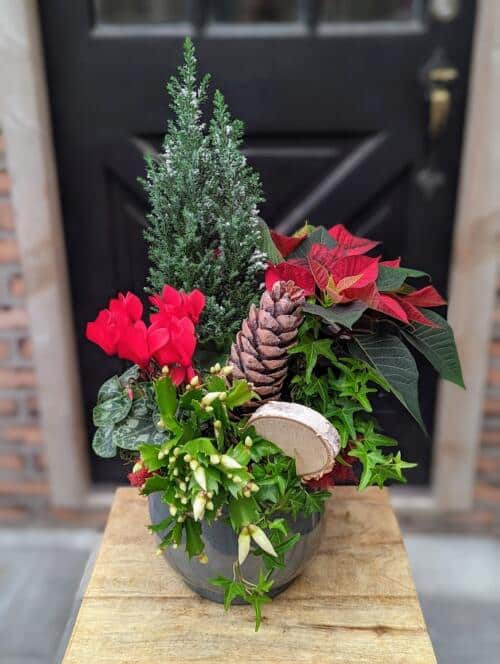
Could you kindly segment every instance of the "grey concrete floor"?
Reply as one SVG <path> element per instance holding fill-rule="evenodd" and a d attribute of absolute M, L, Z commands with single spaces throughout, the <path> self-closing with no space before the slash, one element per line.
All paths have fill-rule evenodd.
<path fill-rule="evenodd" d="M 36 530 L 0 530 L 0 664 L 59 664 L 61 652 L 61 641 L 66 641 L 65 627 L 71 615 L 75 599 L 81 592 L 79 588 L 89 557 L 96 548 L 101 537 L 93 531 Z M 408 535 L 405 540 L 414 576 L 429 630 L 440 664 L 492 664 L 500 661 L 500 541 L 495 540 L 457 536 Z"/>

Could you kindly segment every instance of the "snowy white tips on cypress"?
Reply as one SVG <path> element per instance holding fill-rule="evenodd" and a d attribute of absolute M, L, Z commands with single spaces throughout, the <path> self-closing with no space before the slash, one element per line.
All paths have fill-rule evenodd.
<path fill-rule="evenodd" d="M 248 424 L 254 427 L 259 435 L 276 444 L 287 455 L 295 458 L 297 474 L 305 480 L 318 479 L 332 470 L 337 455 L 340 450 L 340 439 L 337 431 L 326 418 L 314 410 L 299 404 L 285 402 L 271 401 L 257 408 L 250 418 Z"/>

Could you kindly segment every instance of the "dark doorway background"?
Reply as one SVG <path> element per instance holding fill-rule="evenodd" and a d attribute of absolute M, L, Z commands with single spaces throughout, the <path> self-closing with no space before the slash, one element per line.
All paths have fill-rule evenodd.
<path fill-rule="evenodd" d="M 83 339 L 85 326 L 118 290 L 143 290 L 147 266 L 142 235 L 147 204 L 136 178 L 144 173 L 143 155 L 159 146 L 169 112 L 164 84 L 180 63 L 182 38 L 191 33 L 197 47 L 201 73 L 211 71 L 214 85 L 223 90 L 233 114 L 245 121 L 247 136 L 245 148 L 249 161 L 261 174 L 267 200 L 260 210 L 269 224 L 284 231 L 295 231 L 305 220 L 328 227 L 342 221 L 351 231 L 383 240 L 386 257 L 402 256 L 405 263 L 432 273 L 437 287 L 446 293 L 475 7 L 475 2 L 463 2 L 457 15 L 438 15 L 433 3 L 415 0 L 44 0 L 40 5 L 74 309 L 85 409 L 89 416 L 100 383 L 122 367 Z M 420 467 L 409 475 L 411 483 L 428 484 L 432 443 L 390 398 L 382 397 L 378 409 L 387 432 L 400 440 L 405 458 L 418 461 Z M 430 101 L 434 87 L 449 91 L 450 105 L 447 121 L 433 137 L 429 130 Z M 432 435 L 436 387 L 434 374 L 422 366 L 420 388 L 424 418 Z M 124 478 L 120 462 L 91 458 L 94 481 L 114 481 Z"/>

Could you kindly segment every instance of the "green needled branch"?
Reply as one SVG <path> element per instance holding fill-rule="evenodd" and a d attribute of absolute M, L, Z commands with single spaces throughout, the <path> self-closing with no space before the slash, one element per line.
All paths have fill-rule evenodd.
<path fill-rule="evenodd" d="M 145 235 L 151 267 L 148 282 L 150 291 L 159 292 L 166 283 L 184 291 L 200 288 L 208 300 L 198 329 L 201 343 L 216 342 L 219 347 L 228 347 L 251 303 L 257 296 L 266 257 L 259 249 L 262 242 L 257 206 L 263 200 L 259 176 L 247 163 L 240 150 L 243 134 L 243 123 L 231 118 L 222 94 L 216 90 L 213 100 L 213 113 L 208 128 L 202 120 L 202 107 L 207 98 L 208 76 L 197 82 L 197 64 L 194 47 L 190 39 L 186 39 L 184 46 L 184 63 L 167 85 L 174 117 L 169 123 L 161 154 L 147 156 L 147 178 L 142 182 L 152 204 Z"/>

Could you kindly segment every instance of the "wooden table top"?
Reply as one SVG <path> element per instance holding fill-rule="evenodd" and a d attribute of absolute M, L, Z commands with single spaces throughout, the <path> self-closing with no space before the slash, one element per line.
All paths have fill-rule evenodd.
<path fill-rule="evenodd" d="M 194 594 L 155 552 L 156 542 L 145 528 L 149 522 L 146 499 L 138 495 L 136 489 L 122 488 L 117 490 L 99 553 L 64 659 L 64 664 L 121 664 L 230 663 L 289 664 L 293 662 L 357 664 L 394 663 L 430 664 L 436 661 L 416 593 L 400 531 L 385 490 L 371 488 L 362 493 L 351 487 L 337 487 L 327 505 L 327 528 L 318 555 L 301 576 L 284 592 L 263 608 L 264 617 L 260 632 L 254 633 L 253 609 L 236 605 L 226 614 L 222 606 L 203 599 Z"/>

